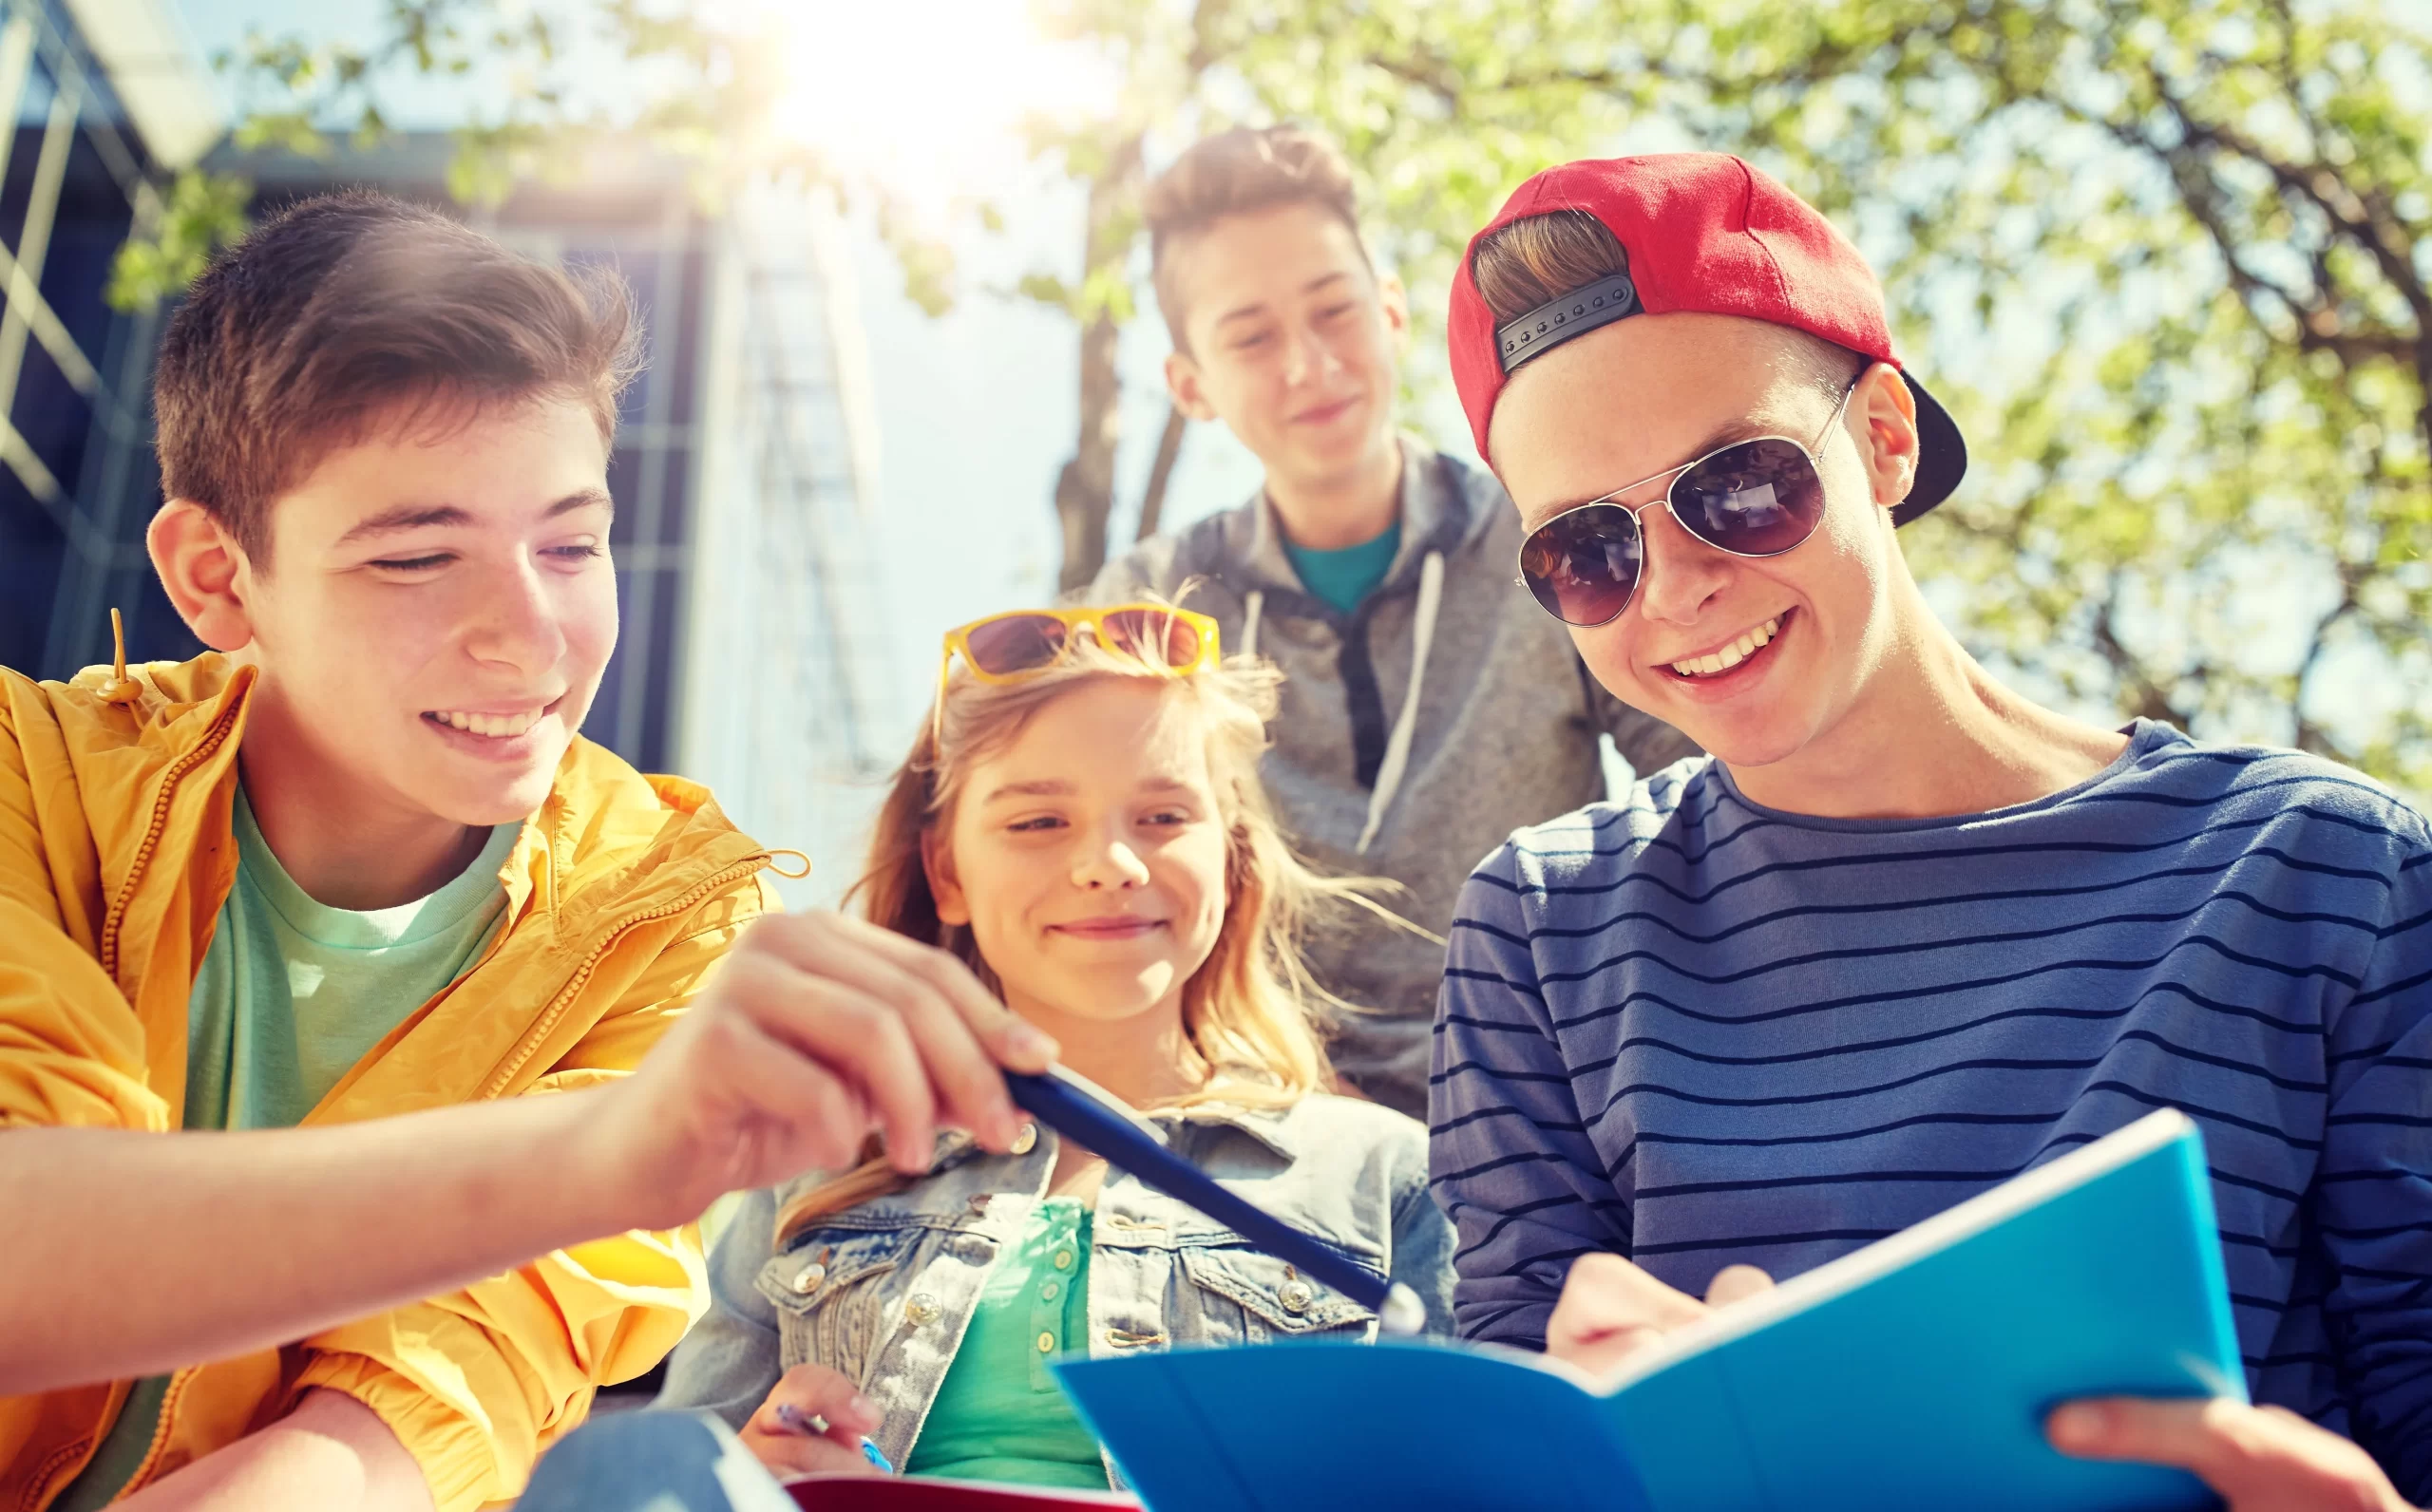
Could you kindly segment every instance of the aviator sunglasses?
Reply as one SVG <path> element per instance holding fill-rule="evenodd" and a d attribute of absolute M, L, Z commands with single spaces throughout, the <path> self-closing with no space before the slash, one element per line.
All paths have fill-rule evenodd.
<path fill-rule="evenodd" d="M 1736 442 L 1556 515 L 1530 532 L 1520 546 L 1517 578 L 1548 612 L 1566 624 L 1585 628 L 1608 624 L 1625 611 L 1644 575 L 1645 534 L 1639 516 L 1662 503 L 1688 534 L 1727 554 L 1755 559 L 1785 554 L 1810 539 L 1825 511 L 1819 451 L 1839 422 L 1863 372 L 1843 391 L 1829 423 L 1811 444 L 1773 434 Z M 1614 501 L 1621 496 L 1668 477 L 1665 495 L 1635 507 Z"/>

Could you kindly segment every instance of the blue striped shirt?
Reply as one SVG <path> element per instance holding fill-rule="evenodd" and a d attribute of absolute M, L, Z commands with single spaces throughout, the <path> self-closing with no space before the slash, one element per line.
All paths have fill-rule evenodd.
<path fill-rule="evenodd" d="M 2164 1105 L 2185 1109 L 2207 1136 L 2238 1334 L 2256 1400 L 2285 1405 L 2366 1445 L 2418 1502 L 2432 1496 L 2432 842 L 2423 817 L 2366 777 L 2296 751 L 2199 745 L 2165 726 L 2139 722 L 2121 759 L 2089 782 L 2035 803 L 1986 814 L 1925 820 L 1829 820 L 1768 810 L 1747 801 L 1718 764 L 1684 762 L 1637 784 L 1625 806 L 1598 805 L 1516 835 L 1472 874 L 1453 930 L 1432 1074 L 1434 1187 L 1458 1229 L 1456 1324 L 1464 1335 L 1538 1349 L 1570 1259 L 1594 1250 L 1619 1253 L 1692 1295 L 1733 1261 L 1792 1276 L 1883 1237 Z"/>

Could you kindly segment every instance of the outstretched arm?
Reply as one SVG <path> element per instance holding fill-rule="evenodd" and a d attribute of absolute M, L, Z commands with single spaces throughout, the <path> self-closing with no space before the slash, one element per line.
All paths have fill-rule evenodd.
<path fill-rule="evenodd" d="M 1044 1068 L 1054 1046 L 1005 1011 L 952 956 L 833 914 L 767 917 L 751 927 L 700 998 L 631 1078 L 608 1087 L 422 1112 L 348 1125 L 230 1133 L 156 1133 L 108 1113 L 141 1081 L 114 1072 L 91 1086 L 44 1074 L 44 1066 L 97 1064 L 43 1036 L 62 1022 L 60 994 L 117 991 L 54 927 L 47 954 L 12 946 L 0 964 L 0 1209 L 14 1219 L 0 1255 L 0 1394 L 140 1375 L 284 1343 L 355 1318 L 463 1286 L 543 1254 L 626 1230 L 679 1227 L 725 1190 L 760 1186 L 816 1165 L 849 1165 L 873 1126 L 898 1150 L 927 1150 L 940 1120 L 967 1127 L 1001 1150 L 1018 1124 L 996 1066 Z M 162 1233 L 216 1259 L 163 1288 L 150 1273 Z M 45 1127 L 63 1109 L 120 1127 Z"/>

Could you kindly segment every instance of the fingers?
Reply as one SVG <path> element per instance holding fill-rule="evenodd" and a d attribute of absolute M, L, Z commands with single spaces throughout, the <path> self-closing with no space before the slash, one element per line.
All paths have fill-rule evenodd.
<path fill-rule="evenodd" d="M 1734 1264 L 1720 1270 L 1710 1283 L 1704 1299 L 1709 1307 L 1720 1307 L 1769 1292 L 1776 1286 L 1773 1278 L 1761 1269 L 1748 1264 Z"/>
<path fill-rule="evenodd" d="M 2406 1505 L 2383 1470 L 2357 1445 L 2281 1408 L 2257 1408 L 2229 1399 L 2172 1400 L 2104 1398 L 2064 1404 L 2046 1419 L 2046 1432 L 2055 1448 L 2079 1457 L 2171 1465 L 2193 1472 L 2227 1500 L 2232 1512 L 2396 1512 Z"/>
<path fill-rule="evenodd" d="M 876 953 L 891 959 L 900 969 L 924 978 L 945 999 L 998 1065 L 1023 1072 L 1044 1072 L 1058 1051 L 1053 1039 L 1008 1010 L 952 954 L 920 943 L 864 920 L 839 915 L 828 916 L 850 936 L 865 939 Z"/>
<path fill-rule="evenodd" d="M 2048 1416 L 2046 1429 L 2053 1446 L 2063 1452 L 2084 1458 L 2140 1461 L 2171 1465 L 2197 1471 L 2216 1465 L 2222 1454 L 2221 1409 L 2237 1406 L 2221 1399 L 2157 1400 L 2115 1398 L 2080 1401 L 2062 1406 Z"/>
<path fill-rule="evenodd" d="M 782 1427 L 763 1427 L 764 1419 L 756 1414 L 739 1436 L 754 1456 L 773 1474 L 783 1478 L 814 1474 L 875 1474 L 875 1469 L 854 1444 L 840 1443 L 832 1436 L 809 1435 Z"/>
<path fill-rule="evenodd" d="M 1599 1254 L 1582 1257 L 1573 1264 L 1548 1328 L 1547 1353 L 1591 1371 L 1607 1370 L 1672 1332 L 1707 1314 L 1707 1306 L 1668 1286 L 1621 1257 Z"/>
<path fill-rule="evenodd" d="M 862 1092 L 825 1067 L 774 1039 L 748 1018 L 734 1016 L 706 1027 L 706 1052 L 720 1065 L 719 1077 L 745 1102 L 772 1115 L 770 1125 L 790 1130 L 797 1146 L 790 1165 L 842 1170 L 857 1163 L 872 1117 Z M 728 1154 L 732 1169 L 722 1174 L 722 1190 L 759 1184 L 768 1178 L 759 1168 L 760 1151 L 738 1147 Z"/>
<path fill-rule="evenodd" d="M 880 1408 L 860 1392 L 851 1380 L 829 1367 L 807 1363 L 786 1372 L 747 1425 L 742 1437 L 763 1463 L 781 1474 L 837 1473 L 871 1473 L 874 1468 L 860 1448 L 862 1438 L 878 1430 L 884 1420 Z"/>
<path fill-rule="evenodd" d="M 902 1014 L 886 1001 L 826 972 L 805 970 L 779 953 L 762 951 L 751 954 L 737 981 L 753 1020 L 765 1033 L 835 1071 L 862 1089 L 885 1131 L 890 1156 L 900 1171 L 925 1171 L 931 1154 L 939 1110 L 930 1073 Z"/>
<path fill-rule="evenodd" d="M 826 1423 L 829 1434 L 858 1450 L 859 1437 L 877 1431 L 884 1418 L 880 1408 L 860 1391 L 852 1380 L 834 1369 L 817 1364 L 801 1364 L 785 1372 L 759 1410 L 773 1419 L 779 1408 L 789 1408 L 803 1419 L 819 1418 Z"/>
<path fill-rule="evenodd" d="M 761 1007 L 776 1031 L 824 1057 L 834 1056 L 870 1077 L 869 1091 L 886 1123 L 891 1145 L 902 1169 L 926 1168 L 930 1132 L 939 1115 L 968 1128 L 985 1143 L 1002 1150 L 1020 1125 L 998 1069 L 999 1063 L 1022 1069 L 1043 1068 L 1054 1057 L 1054 1043 L 998 1003 L 953 956 L 861 920 L 823 914 L 772 917 L 756 926 L 749 942 L 803 974 L 807 988 L 771 995 Z"/>

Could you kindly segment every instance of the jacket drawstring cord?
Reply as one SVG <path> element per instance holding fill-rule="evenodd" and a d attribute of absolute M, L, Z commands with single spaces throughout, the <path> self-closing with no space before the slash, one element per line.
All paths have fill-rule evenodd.
<path fill-rule="evenodd" d="M 1440 607 L 1445 568 L 1442 552 L 1430 551 L 1423 560 L 1415 614 L 1413 663 L 1408 686 L 1373 788 L 1366 821 L 1356 849 L 1366 854 L 1404 777 L 1420 701 L 1424 674 Z"/>
<path fill-rule="evenodd" d="M 106 702 L 124 706 L 133 704 L 143 692 L 143 685 L 128 676 L 123 617 L 118 607 L 111 607 L 110 614 L 115 647 L 113 678 L 100 690 L 100 696 Z"/>

